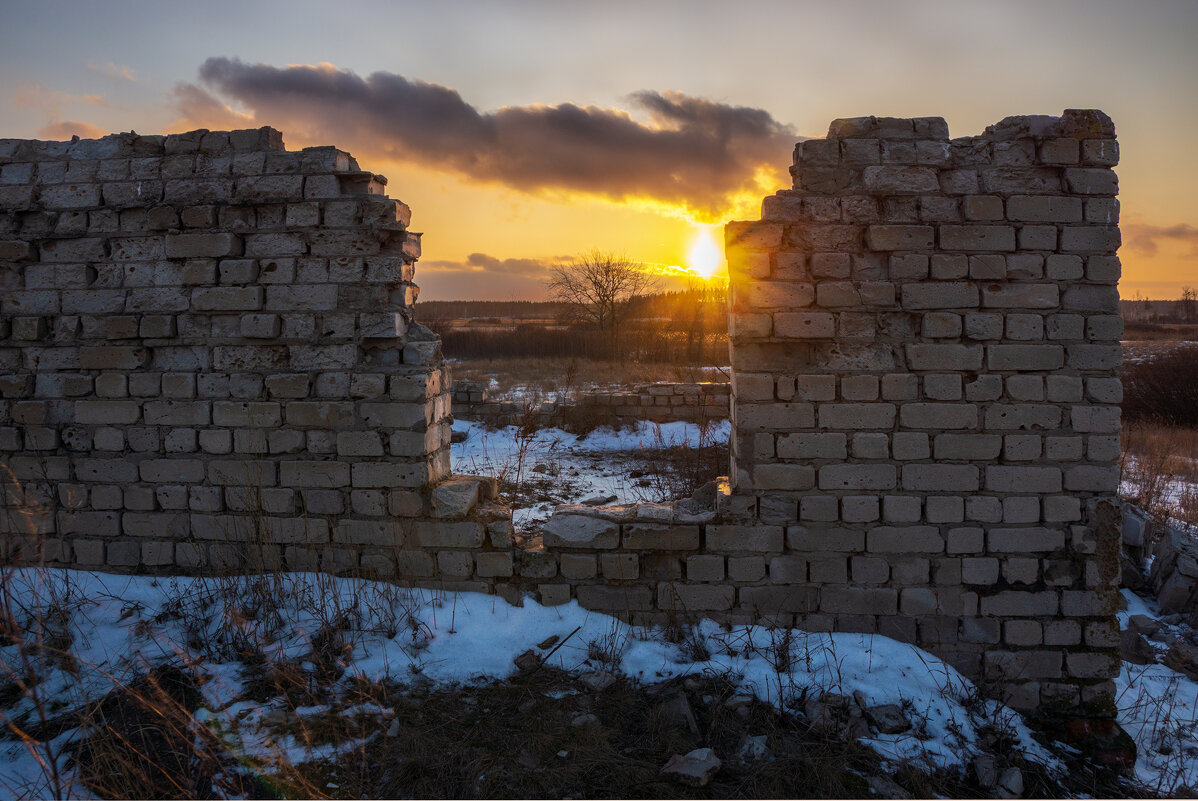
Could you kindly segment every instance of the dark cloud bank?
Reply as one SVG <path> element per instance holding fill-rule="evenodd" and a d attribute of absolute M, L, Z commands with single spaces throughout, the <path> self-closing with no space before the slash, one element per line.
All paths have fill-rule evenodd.
<path fill-rule="evenodd" d="M 175 92 L 186 121 L 200 125 L 233 122 L 225 104 L 231 102 L 252 110 L 253 124 L 269 124 L 312 141 L 334 143 L 360 156 L 373 154 L 445 170 L 531 192 L 549 190 L 582 192 L 620 200 L 642 196 L 685 207 L 700 215 L 718 218 L 732 195 L 743 190 L 760 191 L 753 178 L 760 167 L 777 170 L 788 162 L 796 133 L 764 110 L 723 104 L 674 92 L 639 91 L 630 101 L 648 115 L 648 124 L 636 121 L 624 110 L 570 104 L 505 107 L 493 112 L 480 112 L 450 88 L 380 71 L 364 77 L 329 64 L 280 67 L 212 57 L 200 66 L 200 84 L 183 84 Z"/>

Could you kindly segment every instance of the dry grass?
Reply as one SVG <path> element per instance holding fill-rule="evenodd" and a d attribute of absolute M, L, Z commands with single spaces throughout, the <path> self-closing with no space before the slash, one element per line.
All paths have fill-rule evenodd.
<path fill-rule="evenodd" d="M 1198 429 L 1140 420 L 1126 422 L 1123 430 L 1121 466 L 1125 492 L 1129 498 L 1162 522 L 1174 519 L 1198 527 Z"/>
<path fill-rule="evenodd" d="M 551 358 L 462 359 L 451 364 L 451 373 L 454 380 L 477 381 L 490 388 L 492 396 L 505 394 L 515 389 L 536 390 L 544 395 L 599 388 L 627 388 L 636 384 L 662 382 L 707 382 L 726 383 L 731 379 L 728 367 L 721 371 L 697 368 L 693 366 L 629 361 L 604 361 L 589 359 Z"/>
<path fill-rule="evenodd" d="M 1198 346 L 1185 344 L 1125 366 L 1122 372 L 1123 392 L 1122 410 L 1126 419 L 1133 420 L 1150 419 L 1179 426 L 1198 427 Z"/>

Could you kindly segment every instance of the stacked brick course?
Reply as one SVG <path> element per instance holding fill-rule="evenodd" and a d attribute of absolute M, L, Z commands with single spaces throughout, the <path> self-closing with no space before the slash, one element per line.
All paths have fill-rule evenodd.
<path fill-rule="evenodd" d="M 795 150 L 794 188 L 764 200 L 761 221 L 728 225 L 727 248 L 732 281 L 733 503 L 746 517 L 778 525 L 778 550 L 805 564 L 791 574 L 810 594 L 799 621 L 818 619 L 841 629 L 875 631 L 927 645 L 969 673 L 1003 681 L 1018 706 L 1108 709 L 1118 664 L 1115 612 L 1120 383 L 1114 372 L 1121 359 L 1117 282 L 1120 274 L 1115 132 L 1102 112 L 1070 110 L 1063 117 L 1009 117 L 976 137 L 950 140 L 942 118 L 836 120 L 825 139 L 801 142 Z"/>
<path fill-rule="evenodd" d="M 24 535 L 41 535 L 41 557 L 59 563 L 129 569 L 241 565 L 249 540 L 257 540 L 254 559 L 291 568 L 364 567 L 381 574 L 394 574 L 394 548 L 418 534 L 413 521 L 429 511 L 426 488 L 449 474 L 449 391 L 437 338 L 410 319 L 421 236 L 410 231 L 408 207 L 381 194 L 387 179 L 359 169 L 350 155 L 331 147 L 285 151 L 279 131 L 266 129 L 225 132 L 196 131 L 163 137 L 126 134 L 73 142 L 0 140 L 0 459 L 10 471 L 0 529 L 10 547 L 32 547 Z"/>
<path fill-rule="evenodd" d="M 332 147 L 288 152 L 272 129 L 62 142 L 0 141 L 0 530 L 8 557 L 115 570 L 328 569 L 557 604 L 572 601 L 648 624 L 695 617 L 879 633 L 921 644 L 976 678 L 992 679 L 1017 708 L 1109 716 L 1117 656 L 1119 381 L 1117 145 L 1110 120 L 1097 111 L 1068 111 L 1060 118 L 1008 118 L 977 137 L 951 140 L 940 118 L 837 120 L 826 137 L 796 148 L 795 187 L 764 200 L 762 220 L 727 226 L 732 292 L 732 484 L 682 502 L 601 508 L 559 507 L 539 540 L 520 541 L 491 481 L 448 476 L 450 389 L 436 337 L 410 319 L 419 236 L 408 231 L 408 208 L 381 195 L 384 182 Z M 651 408 L 707 408 L 671 387 Z"/>

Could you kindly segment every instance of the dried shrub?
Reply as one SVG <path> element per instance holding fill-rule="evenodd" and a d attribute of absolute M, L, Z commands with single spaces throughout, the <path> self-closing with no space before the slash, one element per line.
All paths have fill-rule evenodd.
<path fill-rule="evenodd" d="M 1198 427 L 1198 347 L 1189 345 L 1174 349 L 1151 359 L 1126 366 L 1122 376 L 1124 393 L 1122 407 L 1125 417 L 1130 420 L 1152 419 L 1173 425 L 1193 428 Z"/>

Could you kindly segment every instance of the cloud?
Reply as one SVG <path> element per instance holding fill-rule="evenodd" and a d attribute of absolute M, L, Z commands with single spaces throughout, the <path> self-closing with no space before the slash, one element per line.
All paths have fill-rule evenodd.
<path fill-rule="evenodd" d="M 127 66 L 117 64 L 111 60 L 102 64 L 96 64 L 89 62 L 86 67 L 88 71 L 99 74 L 114 81 L 121 82 L 136 82 L 136 75 L 133 69 Z"/>
<path fill-rule="evenodd" d="M 260 126 L 267 123 L 256 123 L 254 116 L 236 111 L 196 85 L 183 83 L 176 86 L 172 93 L 176 106 L 183 112 L 183 117 L 177 124 L 186 128 L 235 129 Z"/>
<path fill-rule="evenodd" d="M 470 253 L 465 262 L 442 260 L 420 261 L 421 271 L 433 271 L 439 274 L 455 273 L 463 275 L 492 274 L 517 275 L 544 278 L 556 262 L 547 260 L 527 258 L 516 259 L 514 258 L 502 259 L 482 253 Z"/>
<path fill-rule="evenodd" d="M 38 130 L 37 135 L 39 139 L 57 141 L 70 139 L 74 136 L 86 139 L 100 138 L 109 134 L 108 130 L 81 121 L 64 120 L 52 122 Z"/>
<path fill-rule="evenodd" d="M 1125 237 L 1126 248 L 1148 256 L 1156 255 L 1161 245 L 1168 242 L 1175 242 L 1190 245 L 1189 255 L 1198 255 L 1198 227 L 1184 223 L 1180 223 L 1169 226 L 1161 226 L 1140 222 L 1127 222 L 1122 225 L 1121 229 Z"/>
<path fill-rule="evenodd" d="M 648 116 L 648 123 L 637 121 L 628 110 L 571 104 L 508 106 L 488 113 L 477 110 L 451 88 L 381 71 L 363 77 L 329 63 L 281 67 L 210 57 L 199 69 L 201 85 L 183 83 L 174 94 L 186 124 L 209 127 L 230 125 L 230 119 L 245 119 L 239 125 L 272 125 L 305 142 L 334 143 L 362 155 L 409 162 L 532 193 L 579 192 L 618 201 L 645 200 L 669 205 L 706 219 L 721 219 L 737 200 L 749 194 L 756 199 L 777 186 L 761 184 L 764 173 L 773 179 L 780 166 L 787 164 L 796 133 L 764 110 L 730 105 L 673 92 L 640 91 L 629 97 L 630 103 Z M 232 110 L 229 101 L 253 111 L 245 116 Z"/>
<path fill-rule="evenodd" d="M 102 95 L 92 94 L 79 95 L 52 89 L 38 82 L 24 81 L 17 85 L 13 92 L 14 105 L 39 109 L 43 111 L 50 120 L 58 120 L 62 117 L 61 106 L 81 103 L 88 106 L 111 109 L 116 108 Z"/>
<path fill-rule="evenodd" d="M 436 260 L 420 261 L 417 267 L 416 281 L 421 287 L 421 299 L 426 300 L 453 300 L 465 298 L 504 300 L 545 300 L 549 271 L 557 261 L 528 258 L 512 258 L 502 259 L 482 253 L 471 253 L 465 261 Z"/>

